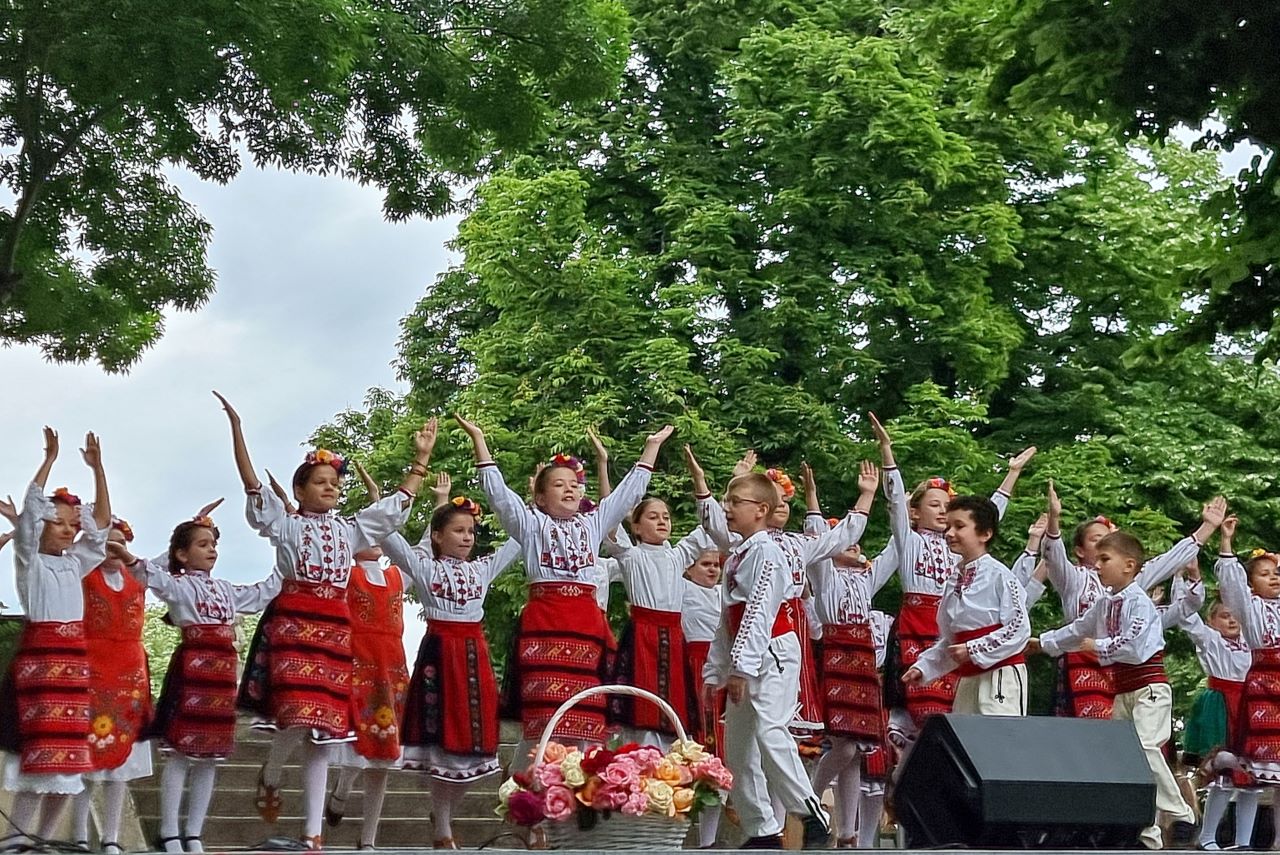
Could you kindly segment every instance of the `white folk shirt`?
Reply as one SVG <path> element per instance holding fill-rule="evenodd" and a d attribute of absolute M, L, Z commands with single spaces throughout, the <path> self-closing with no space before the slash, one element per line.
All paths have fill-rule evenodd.
<path fill-rule="evenodd" d="M 874 587 L 875 580 L 870 569 L 861 570 L 837 565 L 832 560 L 823 560 L 809 564 L 808 575 L 811 586 L 813 606 L 819 623 L 825 625 L 869 624 L 873 616 L 872 601 L 878 589 Z"/>
<path fill-rule="evenodd" d="M 984 554 L 959 569 L 945 583 L 937 614 L 939 640 L 921 655 L 915 666 L 924 674 L 923 681 L 926 685 L 960 666 L 947 651 L 957 633 L 995 627 L 983 636 L 969 640 L 966 644 L 972 663 L 983 669 L 989 669 L 1022 652 L 1031 636 L 1031 631 L 1023 587 L 1008 568 L 989 554 Z"/>
<path fill-rule="evenodd" d="M 740 543 L 731 550 L 725 564 L 724 580 L 721 585 L 723 617 L 712 644 L 704 670 L 704 681 L 711 686 L 725 685 L 731 675 L 756 678 L 774 664 L 768 654 L 775 620 L 786 598 L 788 579 L 784 555 L 766 531 L 760 531 Z M 733 638 L 729 638 L 728 612 L 735 605 L 744 605 L 743 617 Z"/>
<path fill-rule="evenodd" d="M 495 553 L 476 559 L 464 560 L 451 557 L 435 557 L 429 545 L 410 546 L 402 535 L 394 533 L 383 541 L 383 548 L 388 558 L 399 567 L 418 593 L 428 622 L 435 620 L 462 622 L 478 622 L 484 619 L 484 602 L 491 583 L 520 556 L 521 546 L 514 538 L 509 538 Z M 429 537 L 423 540 L 429 544 Z"/>
<path fill-rule="evenodd" d="M 20 604 L 28 619 L 34 622 L 77 622 L 83 620 L 83 579 L 105 560 L 108 529 L 98 529 L 94 520 L 92 506 L 84 503 L 79 507 L 81 534 L 62 555 L 41 554 L 39 545 L 46 522 L 56 519 L 57 512 L 53 501 L 44 495 L 41 488 L 33 482 L 29 485 L 16 525 L 13 538 L 16 588 Z"/>
<path fill-rule="evenodd" d="M 1168 612 L 1174 615 L 1174 625 L 1181 629 L 1194 643 L 1201 666 L 1207 676 L 1219 679 L 1240 682 L 1244 680 L 1252 664 L 1251 649 L 1242 634 L 1235 638 L 1228 638 L 1202 620 L 1199 613 L 1205 598 L 1203 581 L 1187 580 L 1180 576 L 1175 576 L 1170 605 Z"/>
<path fill-rule="evenodd" d="M 904 593 L 932 596 L 941 596 L 949 578 L 960 560 L 948 547 L 944 533 L 925 529 L 911 529 L 908 502 L 900 470 L 896 466 L 883 469 L 883 487 L 888 503 L 894 553 L 898 557 L 897 566 Z M 996 506 L 1000 519 L 1005 514 L 1009 496 L 998 490 L 990 499 Z"/>
<path fill-rule="evenodd" d="M 875 662 L 877 669 L 883 668 L 886 659 L 888 635 L 895 619 L 894 616 L 875 609 L 871 614 L 872 639 L 875 652 Z"/>
<path fill-rule="evenodd" d="M 178 627 L 201 625 L 227 625 L 232 623 L 237 615 L 259 613 L 279 593 L 282 579 L 276 571 L 260 582 L 250 585 L 237 585 L 203 571 L 186 571 L 177 575 L 170 573 L 167 554 L 148 561 L 138 560 L 129 568 L 132 574 L 168 607 L 171 621 Z"/>
<path fill-rule="evenodd" d="M 668 541 L 655 545 L 633 542 L 623 534 L 609 548 L 618 561 L 622 581 L 631 604 L 639 607 L 668 612 L 681 612 L 684 595 L 684 573 L 704 551 L 716 548 L 705 531 L 699 528 L 673 545 Z"/>
<path fill-rule="evenodd" d="M 602 574 L 596 567 L 600 545 L 607 533 L 613 531 L 643 497 L 651 476 L 651 469 L 639 463 L 626 475 L 611 494 L 600 501 L 594 510 L 564 519 L 555 518 L 534 507 L 530 507 L 508 487 L 495 463 L 489 461 L 478 464 L 481 486 L 495 514 L 508 534 L 521 544 L 525 569 L 531 582 L 565 582 L 600 587 Z"/>
<path fill-rule="evenodd" d="M 1057 590 L 1061 601 L 1065 622 L 1070 623 L 1084 614 L 1097 599 L 1105 594 L 1105 588 L 1099 580 L 1095 569 L 1087 565 L 1074 563 L 1069 559 L 1063 538 L 1059 535 L 1045 537 L 1043 549 L 1049 583 Z M 1170 579 L 1179 568 L 1187 565 L 1199 552 L 1201 544 L 1189 536 L 1179 541 L 1167 551 L 1145 562 L 1135 581 L 1144 591 Z"/>
<path fill-rule="evenodd" d="M 1164 648 L 1163 626 L 1157 607 L 1135 580 L 1117 594 L 1104 593 L 1079 617 L 1068 625 L 1041 635 L 1040 642 L 1045 653 L 1054 656 L 1079 649 L 1084 639 L 1093 637 L 1099 662 L 1104 665 L 1118 663 L 1136 665 L 1145 663 Z"/>
<path fill-rule="evenodd" d="M 702 642 L 713 641 L 721 621 L 722 607 L 720 584 L 710 587 L 702 586 L 688 579 L 683 579 L 682 592 L 681 620 L 683 633 L 687 641 Z"/>
<path fill-rule="evenodd" d="M 332 512 L 320 514 L 306 512 L 288 513 L 282 501 L 269 488 L 247 492 L 246 517 L 251 527 L 276 547 L 276 570 L 283 578 L 311 584 L 326 584 L 341 588 L 347 587 L 355 553 L 377 545 L 395 529 L 410 498 L 400 490 L 361 510 L 352 518 L 344 518 Z"/>
<path fill-rule="evenodd" d="M 1225 605 L 1241 624 L 1243 637 L 1251 649 L 1259 649 L 1280 647 L 1280 598 L 1275 599 L 1263 598 L 1253 594 L 1247 583 L 1247 574 L 1244 567 L 1235 556 L 1220 556 L 1215 565 L 1215 573 L 1219 582 L 1219 595 Z"/>

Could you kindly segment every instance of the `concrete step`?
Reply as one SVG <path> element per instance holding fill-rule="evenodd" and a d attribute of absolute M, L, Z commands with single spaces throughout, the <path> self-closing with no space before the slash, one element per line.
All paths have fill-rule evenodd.
<path fill-rule="evenodd" d="M 430 788 L 389 790 L 385 797 L 383 812 L 384 817 L 405 817 L 424 816 L 431 811 Z M 218 782 L 209 809 L 210 816 L 232 816 L 240 814 L 256 817 L 255 801 L 256 789 L 226 789 Z M 481 818 L 490 816 L 499 803 L 495 786 L 485 787 L 482 781 L 480 786 L 468 792 L 461 807 L 460 815 Z M 133 792 L 137 815 L 145 821 L 157 820 L 159 813 L 159 793 L 154 790 Z M 299 789 L 287 788 L 282 791 L 283 811 L 290 812 L 301 812 L 302 795 Z M 344 815 L 358 819 L 363 815 L 363 794 L 357 789 L 352 792 L 344 807 Z"/>
<path fill-rule="evenodd" d="M 233 758 L 217 768 L 216 787 L 220 790 L 256 790 L 261 767 L 260 763 L 244 762 Z M 423 772 L 403 770 L 392 770 L 388 777 L 388 792 L 416 791 L 430 791 L 430 778 Z M 287 764 L 283 770 L 280 783 L 286 791 L 300 786 L 300 772 L 296 764 Z M 476 788 L 495 792 L 503 779 L 501 775 L 493 775 L 477 783 Z M 336 779 L 339 771 L 336 766 L 330 769 L 330 787 Z M 164 761 L 162 757 L 157 765 L 163 765 Z"/>
<path fill-rule="evenodd" d="M 211 815 L 207 820 L 203 842 L 206 850 L 241 849 L 253 846 L 271 836 L 299 836 L 302 832 L 302 818 L 298 814 L 283 815 L 275 825 L 266 825 L 255 814 L 251 817 L 240 815 L 225 816 Z M 435 833 L 425 808 L 421 815 L 413 817 L 382 817 L 377 840 L 379 848 L 430 848 Z M 488 819 L 454 818 L 453 825 L 454 835 L 461 845 L 475 847 L 505 833 L 519 830 L 495 817 Z M 354 848 L 359 839 L 361 824 L 358 818 L 348 818 L 336 827 L 325 827 L 323 832 L 326 848 Z"/>

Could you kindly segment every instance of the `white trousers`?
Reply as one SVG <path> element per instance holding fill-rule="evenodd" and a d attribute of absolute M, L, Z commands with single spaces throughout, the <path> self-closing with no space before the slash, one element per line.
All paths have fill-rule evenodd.
<path fill-rule="evenodd" d="M 728 702 L 725 716 L 724 760 L 734 777 L 732 797 L 744 833 L 751 837 L 780 834 L 783 829 L 771 806 L 771 793 L 779 799 L 788 812 L 803 815 L 820 814 L 821 806 L 811 786 L 788 726 L 794 714 L 799 689 L 800 667 L 800 647 L 794 632 L 772 639 L 764 660 L 766 668 L 760 677 L 748 680 L 746 697 L 739 703 Z"/>
<path fill-rule="evenodd" d="M 967 676 L 959 678 L 953 709 L 954 713 L 992 716 L 1026 716 L 1026 705 L 1027 670 L 1025 664 L 1005 665 L 973 676 Z"/>
<path fill-rule="evenodd" d="M 1155 781 L 1156 789 L 1156 809 L 1170 815 L 1174 821 L 1195 822 L 1194 813 L 1183 797 L 1161 749 L 1171 736 L 1171 719 L 1172 693 L 1169 684 L 1155 683 L 1130 692 L 1116 695 L 1111 719 L 1132 721 Z M 1159 826 L 1154 824 L 1141 832 L 1142 843 L 1153 849 L 1163 848 Z"/>

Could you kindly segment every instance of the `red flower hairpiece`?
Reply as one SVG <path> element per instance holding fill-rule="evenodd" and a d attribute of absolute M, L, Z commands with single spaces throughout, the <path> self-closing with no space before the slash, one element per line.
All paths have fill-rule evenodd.
<path fill-rule="evenodd" d="M 1109 532 L 1114 532 L 1118 530 L 1118 526 L 1106 516 L 1102 515 L 1097 515 L 1092 522 L 1103 525 L 1107 528 Z"/>
<path fill-rule="evenodd" d="M 782 470 L 777 468 L 770 468 L 765 473 L 766 477 L 779 486 L 785 500 L 789 500 L 794 497 L 796 490 L 791 478 Z"/>
<path fill-rule="evenodd" d="M 549 466 L 557 468 L 566 468 L 573 471 L 579 484 L 585 484 L 586 480 L 586 474 L 584 465 L 579 459 L 573 456 L 562 453 L 558 453 L 551 458 Z"/>
<path fill-rule="evenodd" d="M 925 483 L 926 489 L 940 489 L 946 492 L 949 498 L 955 498 L 956 492 L 952 484 L 944 478 L 940 477 L 934 477 L 929 479 Z"/>
<path fill-rule="evenodd" d="M 59 487 L 53 492 L 52 500 L 61 502 L 72 507 L 80 506 L 82 503 L 80 498 L 73 494 L 65 487 Z"/>
<path fill-rule="evenodd" d="M 211 517 L 198 515 L 198 516 L 193 517 L 192 521 L 195 525 L 211 529 L 215 527 L 214 522 Z"/>
<path fill-rule="evenodd" d="M 480 506 L 474 501 L 468 497 L 460 495 L 455 497 L 451 500 L 451 504 L 455 507 L 467 512 L 478 522 L 483 517 L 483 512 Z"/>
<path fill-rule="evenodd" d="M 304 463 L 308 465 L 330 465 L 336 470 L 339 476 L 345 476 L 347 472 L 347 462 L 343 456 L 327 449 L 320 448 L 307 453 Z"/>
<path fill-rule="evenodd" d="M 831 517 L 826 520 L 827 524 L 832 528 L 836 527 L 839 523 L 840 519 L 835 517 Z"/>
<path fill-rule="evenodd" d="M 112 517 L 111 527 L 121 532 L 124 537 L 126 542 L 132 542 L 134 539 L 134 533 L 128 522 L 123 519 L 116 517 Z"/>

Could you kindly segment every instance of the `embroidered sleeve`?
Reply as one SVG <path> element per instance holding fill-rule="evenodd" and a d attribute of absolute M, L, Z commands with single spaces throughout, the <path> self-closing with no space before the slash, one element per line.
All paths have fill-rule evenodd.
<path fill-rule="evenodd" d="M 710 495 L 703 497 L 698 497 L 697 508 L 701 526 L 722 553 L 726 553 L 734 546 L 735 538 L 729 530 L 723 506 Z"/>
<path fill-rule="evenodd" d="M 385 539 L 405 525 L 413 502 L 407 494 L 397 490 L 357 512 L 353 521 L 353 553 L 381 544 Z"/>
<path fill-rule="evenodd" d="M 1101 597 L 1090 606 L 1088 610 L 1074 621 L 1062 627 L 1040 634 L 1040 641 L 1043 652 L 1054 657 L 1079 649 L 1084 639 L 1090 637 L 1094 634 L 1106 607 L 1110 601 L 1108 597 Z"/>
<path fill-rule="evenodd" d="M 891 541 L 880 554 L 871 561 L 871 592 L 873 597 L 897 572 L 899 563 L 898 556 L 894 543 Z"/>
<path fill-rule="evenodd" d="M 508 538 L 492 555 L 488 556 L 484 574 L 486 588 L 516 560 L 521 556 L 521 544 L 513 538 Z"/>
<path fill-rule="evenodd" d="M 1253 608 L 1253 596 L 1248 586 L 1246 571 L 1238 559 L 1233 555 L 1220 556 L 1215 564 L 1215 572 L 1219 585 L 1219 595 L 1226 608 L 1240 621 L 1244 636 L 1255 646 L 1261 646 L 1262 628 Z"/>
<path fill-rule="evenodd" d="M 32 572 L 39 558 L 39 544 L 46 520 L 54 513 L 53 504 L 34 481 L 28 487 L 16 525 L 13 541 L 15 559 L 15 584 L 23 609 L 29 608 L 31 592 L 27 589 L 32 579 Z"/>
<path fill-rule="evenodd" d="M 1193 538 L 1189 536 L 1182 539 L 1167 551 L 1145 562 L 1135 581 L 1142 589 L 1147 590 L 1170 579 L 1178 569 L 1186 565 L 1200 553 L 1201 545 Z"/>
<path fill-rule="evenodd" d="M 887 498 L 892 536 L 891 545 L 898 557 L 898 571 L 905 582 L 915 570 L 920 547 L 918 542 L 919 536 L 911 528 L 905 489 L 900 470 L 895 467 L 884 470 L 883 478 L 884 491 Z"/>
<path fill-rule="evenodd" d="M 644 496 L 652 476 L 652 470 L 637 463 L 608 496 L 602 499 L 594 513 L 599 527 L 598 533 L 601 538 L 619 526 L 635 506 Z M 598 543 L 592 545 L 593 550 L 598 547 Z"/>
<path fill-rule="evenodd" d="M 1036 578 L 1032 577 L 1027 582 L 1025 586 L 1025 598 L 1028 611 L 1044 596 L 1046 589 L 1044 582 Z"/>
<path fill-rule="evenodd" d="M 674 544 L 675 558 L 681 573 L 693 564 L 704 551 L 716 550 L 717 546 L 703 527 L 698 526 L 689 534 Z"/>
<path fill-rule="evenodd" d="M 495 463 L 481 463 L 478 468 L 482 489 L 500 523 L 508 535 L 534 551 L 535 555 L 544 548 L 540 541 L 541 535 L 540 526 L 535 515 L 513 490 L 509 488 Z M 534 568 L 528 568 L 531 573 Z"/>
<path fill-rule="evenodd" d="M 764 558 L 752 557 L 747 560 L 756 565 L 756 572 L 741 622 L 729 652 L 733 673 L 750 677 L 758 676 L 763 672 L 765 654 L 772 635 L 772 626 L 782 602 L 782 581 L 786 572 L 780 563 Z"/>
<path fill-rule="evenodd" d="M 270 539 L 273 544 L 279 544 L 286 536 L 289 516 L 283 503 L 271 489 L 260 489 L 246 493 L 246 518 L 250 526 L 262 536 Z"/>
<path fill-rule="evenodd" d="M 1140 664 L 1150 657 L 1144 656 L 1137 646 L 1144 633 L 1148 631 L 1151 620 L 1134 608 L 1127 601 L 1122 611 L 1119 629 L 1112 635 L 1095 638 L 1096 653 L 1101 664 L 1108 665 L 1118 662 L 1133 664 Z"/>
<path fill-rule="evenodd" d="M 382 541 L 383 550 L 392 563 L 401 569 L 408 585 L 417 589 L 421 596 L 425 596 L 424 592 L 429 588 L 429 578 L 433 561 L 430 551 L 429 540 L 426 547 L 413 548 L 399 532 L 393 532 Z"/>
<path fill-rule="evenodd" d="M 79 574 L 82 578 L 90 573 L 102 563 L 106 556 L 106 545 L 109 528 L 98 528 L 90 505 L 82 505 L 80 509 L 81 523 L 81 535 L 64 554 L 77 562 Z"/>
<path fill-rule="evenodd" d="M 272 572 L 268 577 L 252 585 L 232 585 L 232 597 L 234 611 L 238 614 L 252 614 L 262 611 L 279 593 L 281 589 L 282 579 L 278 572 Z"/>
<path fill-rule="evenodd" d="M 1063 602 L 1075 602 L 1079 599 L 1078 592 L 1078 571 L 1068 556 L 1063 538 L 1059 536 L 1045 536 L 1042 542 L 1042 554 L 1045 562 L 1049 582 L 1058 592 Z"/>
<path fill-rule="evenodd" d="M 1001 626 L 985 635 L 967 642 L 966 646 L 974 663 L 985 669 L 990 668 L 1002 661 L 1022 652 L 1030 636 L 1030 626 L 1022 583 L 1011 577 L 1003 577 L 999 593 L 999 611 Z"/>
<path fill-rule="evenodd" d="M 1019 556 L 1010 568 L 1016 579 L 1026 588 L 1034 572 L 1037 558 L 1035 554 L 1024 551 Z"/>
<path fill-rule="evenodd" d="M 858 543 L 867 526 L 867 515 L 859 511 L 851 511 L 834 527 L 827 526 L 823 532 L 815 537 L 805 537 L 803 541 L 805 564 L 813 561 L 829 559 L 853 545 Z"/>

